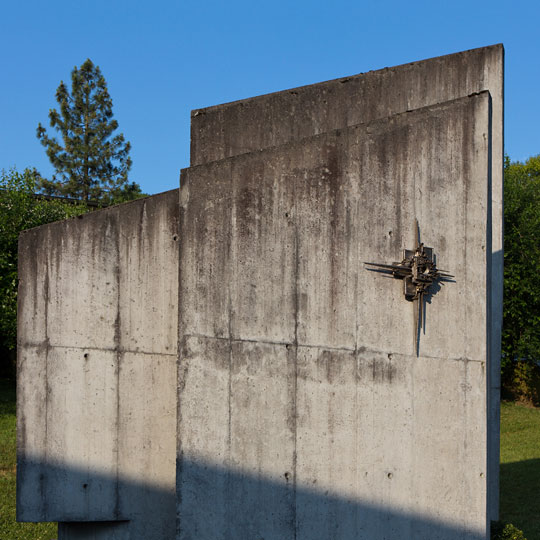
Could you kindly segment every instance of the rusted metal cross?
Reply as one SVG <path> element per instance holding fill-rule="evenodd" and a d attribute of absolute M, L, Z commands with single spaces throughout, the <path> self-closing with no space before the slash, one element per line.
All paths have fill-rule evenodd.
<path fill-rule="evenodd" d="M 437 281 L 447 281 L 454 277 L 446 271 L 437 269 L 433 255 L 433 249 L 425 246 L 420 241 L 418 221 L 415 219 L 416 243 L 414 250 L 404 249 L 402 261 L 389 264 L 365 262 L 365 264 L 373 267 L 368 269 L 392 275 L 395 279 L 402 279 L 404 284 L 404 295 L 407 300 L 413 302 L 415 317 L 414 338 L 416 354 L 419 355 L 419 331 L 422 323 L 424 295 L 428 292 L 430 286 Z"/>

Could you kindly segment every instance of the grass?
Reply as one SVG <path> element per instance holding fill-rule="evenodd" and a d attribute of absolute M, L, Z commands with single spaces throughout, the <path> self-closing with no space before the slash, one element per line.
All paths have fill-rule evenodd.
<path fill-rule="evenodd" d="M 523 531 L 528 540 L 540 540 L 540 408 L 534 409 L 510 403 L 501 403 L 501 520 L 512 523 Z M 15 388 L 13 382 L 0 378 L 0 540 L 50 540 L 57 537 L 57 525 L 53 523 L 35 524 L 15 522 L 16 449 L 15 426 Z"/>
<path fill-rule="evenodd" d="M 57 538 L 57 525 L 53 523 L 42 523 L 38 524 L 26 523 L 16 523 L 15 518 L 16 467 L 16 444 L 15 393 L 15 387 L 13 382 L 0 378 L 0 539 L 5 540 L 49 540 Z"/>
<path fill-rule="evenodd" d="M 529 408 L 511 403 L 503 403 L 501 405 L 501 483 L 500 516 L 503 521 L 512 523 L 523 531 L 527 540 L 540 540 L 540 408 Z"/>

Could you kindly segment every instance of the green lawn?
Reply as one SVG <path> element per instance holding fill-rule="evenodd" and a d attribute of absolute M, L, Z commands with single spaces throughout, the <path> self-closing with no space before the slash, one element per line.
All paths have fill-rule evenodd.
<path fill-rule="evenodd" d="M 527 540 L 540 540 L 540 408 L 532 409 L 510 403 L 501 403 L 501 487 L 500 512 L 501 520 L 512 523 L 523 531 Z"/>
<path fill-rule="evenodd" d="M 41 524 L 19 523 L 15 522 L 16 449 L 15 428 L 16 424 L 15 417 L 15 389 L 13 383 L 0 378 L 0 540 L 49 540 L 57 538 L 57 525 L 52 523 Z"/>
<path fill-rule="evenodd" d="M 540 409 L 532 409 L 508 403 L 502 403 L 501 410 L 501 520 L 512 523 L 524 532 L 527 540 L 540 540 Z M 0 378 L 0 540 L 50 540 L 57 537 L 57 524 L 19 524 L 15 522 L 15 390 L 13 384 Z"/>

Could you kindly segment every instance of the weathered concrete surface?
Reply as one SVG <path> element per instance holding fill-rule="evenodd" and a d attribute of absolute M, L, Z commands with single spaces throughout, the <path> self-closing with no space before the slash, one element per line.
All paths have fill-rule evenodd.
<path fill-rule="evenodd" d="M 174 537 L 175 524 L 174 484 L 175 464 L 178 255 L 178 189 L 155 196 L 28 231 L 20 235 L 19 270 L 18 453 L 17 518 L 22 521 L 105 522 L 128 520 L 125 524 L 76 525 L 62 524 L 59 538 L 113 538 L 113 530 L 130 538 L 166 539 Z"/>
<path fill-rule="evenodd" d="M 376 119 L 465 96 L 485 90 L 491 93 L 493 126 L 492 141 L 492 211 L 494 217 L 492 235 L 492 285 L 491 310 L 492 326 L 489 363 L 490 457 L 490 510 L 492 519 L 498 518 L 498 502 L 500 361 L 502 317 L 503 249 L 503 142 L 504 48 L 499 44 L 316 84 L 193 111 L 191 128 L 191 165 L 197 165 L 298 140 L 332 130 L 369 122 Z"/>
<path fill-rule="evenodd" d="M 200 109 L 192 111 L 191 136 L 191 167 L 217 160 L 282 144 L 329 131 L 372 121 L 376 119 L 438 103 L 486 90 L 492 93 L 494 124 L 499 126 L 502 120 L 503 76 L 503 46 L 499 44 L 342 78 Z"/>
<path fill-rule="evenodd" d="M 487 534 L 488 414 L 487 368 L 490 330 L 492 100 L 486 91 L 475 95 L 188 169 L 181 177 L 180 338 L 177 490 L 179 519 L 177 538 L 351 539 L 485 539 Z M 414 245 L 414 217 L 419 221 L 422 241 L 435 249 L 438 264 L 456 276 L 455 283 L 446 283 L 428 299 L 418 357 L 415 353 L 413 306 L 403 299 L 402 282 L 366 270 L 363 261 L 399 261 L 402 248 Z"/>

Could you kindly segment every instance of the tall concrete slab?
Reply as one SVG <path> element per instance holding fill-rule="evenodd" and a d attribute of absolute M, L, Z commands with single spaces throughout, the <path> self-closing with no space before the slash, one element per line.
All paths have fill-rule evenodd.
<path fill-rule="evenodd" d="M 488 533 L 489 452 L 488 373 L 491 326 L 492 129 L 493 109 L 488 91 L 465 97 L 212 162 L 183 170 L 180 193 L 182 242 L 180 258 L 178 459 L 177 480 L 179 526 L 176 538 L 303 538 L 310 539 L 347 538 L 484 539 Z M 427 299 L 418 347 L 413 306 L 404 299 L 401 282 L 367 270 L 363 261 L 392 262 L 416 242 L 415 218 L 419 224 L 421 240 L 434 249 L 438 264 L 455 275 L 455 282 L 439 285 Z"/>
<path fill-rule="evenodd" d="M 195 166 L 212 161 L 275 146 L 332 130 L 369 122 L 373 120 L 462 97 L 486 90 L 490 92 L 492 99 L 492 114 L 494 129 L 492 135 L 492 210 L 493 214 L 492 245 L 491 315 L 493 328 L 490 346 L 489 381 L 490 438 L 489 448 L 491 469 L 490 508 L 492 520 L 498 517 L 499 412 L 501 336 L 502 321 L 503 247 L 503 152 L 504 48 L 499 44 L 329 81 L 192 111 L 191 138 L 191 165 Z"/>
<path fill-rule="evenodd" d="M 175 457 L 178 261 L 178 189 L 163 194 L 28 231 L 20 237 L 18 379 L 18 451 L 17 518 L 21 521 L 58 521 L 60 539 L 142 538 L 161 539 L 175 537 Z"/>

